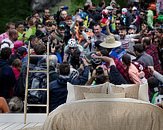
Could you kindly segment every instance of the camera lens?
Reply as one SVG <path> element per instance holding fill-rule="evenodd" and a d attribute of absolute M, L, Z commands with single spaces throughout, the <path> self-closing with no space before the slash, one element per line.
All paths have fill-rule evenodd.
<path fill-rule="evenodd" d="M 96 74 L 98 74 L 99 75 L 104 73 L 103 70 L 103 68 L 102 67 L 98 67 L 97 69 L 96 67 Z"/>

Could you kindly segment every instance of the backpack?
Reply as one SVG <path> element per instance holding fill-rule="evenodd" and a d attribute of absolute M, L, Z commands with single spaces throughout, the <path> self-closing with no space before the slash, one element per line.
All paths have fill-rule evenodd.
<path fill-rule="evenodd" d="M 29 82 L 29 88 L 33 89 L 42 88 L 46 88 L 47 86 L 47 78 L 46 80 L 47 76 L 46 73 L 36 72 L 38 73 L 35 73 L 30 77 Z M 44 94 L 45 96 L 46 91 L 42 91 L 32 90 L 33 91 L 29 91 L 28 96 L 29 97 L 28 100 L 29 98 L 28 102 L 33 103 L 37 103 L 35 104 L 40 103 L 41 103 L 45 102 L 43 100 Z M 45 70 L 46 68 L 41 66 L 37 67 L 37 66 L 32 69 L 37 70 Z"/>
<path fill-rule="evenodd" d="M 47 88 L 47 75 L 46 73 L 38 72 L 37 73 L 33 73 L 33 74 L 34 75 L 30 76 L 29 81 L 29 88 L 33 89 L 42 88 Z M 39 103 L 43 103 L 41 104 L 45 103 L 46 99 L 46 93 L 48 92 L 44 91 L 40 91 L 34 90 L 33 91 L 29 91 L 28 96 L 30 97 L 28 98 L 30 103 L 35 103 L 35 104 Z M 57 73 L 54 69 L 50 69 L 49 72 L 49 82 L 50 82 L 57 79 L 58 75 Z M 43 66 L 39 65 L 41 66 L 36 66 L 32 69 L 37 70 L 45 70 L 47 69 L 46 66 Z"/>

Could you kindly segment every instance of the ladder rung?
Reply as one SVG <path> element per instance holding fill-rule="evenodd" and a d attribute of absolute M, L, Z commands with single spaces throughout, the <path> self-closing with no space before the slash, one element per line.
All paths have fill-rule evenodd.
<path fill-rule="evenodd" d="M 32 107 L 46 107 L 48 105 L 42 104 L 27 104 L 27 106 Z"/>
<path fill-rule="evenodd" d="M 48 55 L 30 55 L 30 57 L 41 57 L 46 56 Z"/>
<path fill-rule="evenodd" d="M 46 73 L 48 71 L 46 70 L 29 70 L 29 72 L 36 73 L 34 72 Z"/>
<path fill-rule="evenodd" d="M 28 91 L 47 91 L 47 89 L 37 88 L 33 89 L 28 89 Z"/>

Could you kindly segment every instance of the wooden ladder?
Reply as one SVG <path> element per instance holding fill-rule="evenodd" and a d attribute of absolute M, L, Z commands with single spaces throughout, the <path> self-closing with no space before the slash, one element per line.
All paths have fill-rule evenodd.
<path fill-rule="evenodd" d="M 24 107 L 24 124 L 28 123 L 27 122 L 27 107 L 46 107 L 46 113 L 48 116 L 49 112 L 49 42 L 47 42 L 47 51 L 46 53 L 48 54 L 44 55 L 30 55 L 30 43 L 29 41 L 28 50 L 28 58 L 27 67 L 26 82 L 25 92 Z M 47 78 L 47 87 L 45 88 L 41 88 L 29 89 L 28 87 L 29 83 L 28 85 L 29 79 L 29 73 L 46 73 L 47 77 L 46 80 Z M 31 91 L 46 91 L 47 93 L 47 99 L 46 104 L 28 104 L 28 92 Z M 46 68 L 48 69 L 44 70 L 29 70 L 30 62 L 30 57 L 44 57 L 42 56 L 46 56 Z"/>

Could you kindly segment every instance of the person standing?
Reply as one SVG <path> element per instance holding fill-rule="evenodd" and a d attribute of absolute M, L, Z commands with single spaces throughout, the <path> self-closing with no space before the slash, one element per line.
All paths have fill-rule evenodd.
<path fill-rule="evenodd" d="M 12 48 L 6 47 L 1 50 L 0 59 L 0 96 L 5 97 L 3 98 L 8 99 L 12 98 L 13 94 L 13 89 L 15 85 L 16 81 L 15 76 L 12 69 L 8 63 L 9 58 L 11 54 L 11 49 Z"/>

